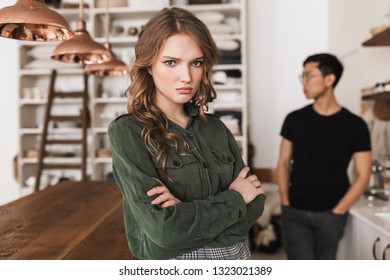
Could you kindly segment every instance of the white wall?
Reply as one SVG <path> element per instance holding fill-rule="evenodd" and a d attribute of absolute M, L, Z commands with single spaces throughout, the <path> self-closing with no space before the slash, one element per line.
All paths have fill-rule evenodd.
<path fill-rule="evenodd" d="M 248 32 L 249 90 L 250 127 L 251 141 L 255 146 L 256 151 L 253 165 L 258 168 L 263 167 L 275 167 L 277 159 L 280 139 L 279 134 L 283 120 L 287 113 L 308 103 L 303 94 L 297 77 L 302 72 L 302 62 L 310 54 L 326 51 L 328 47 L 328 6 L 326 0 L 296 0 L 292 1 L 286 0 L 249 0 L 247 5 L 248 15 Z"/>
<path fill-rule="evenodd" d="M 1 98 L 0 105 L 0 127 L 1 131 L 0 154 L 0 205 L 17 198 L 19 194 L 19 190 L 18 185 L 13 175 L 13 158 L 18 152 L 19 143 L 18 130 L 19 119 L 18 116 L 18 100 L 17 96 L 18 88 L 18 76 L 17 63 L 18 59 L 17 46 L 17 41 L 3 38 L 0 37 L 0 77 L 1 85 L 0 94 Z M 16 1 L 4 0 L 0 2 L 0 8 L 14 4 Z"/>

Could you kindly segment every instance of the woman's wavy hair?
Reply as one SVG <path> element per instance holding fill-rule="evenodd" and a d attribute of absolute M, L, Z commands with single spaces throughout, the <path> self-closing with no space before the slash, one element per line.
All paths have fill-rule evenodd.
<path fill-rule="evenodd" d="M 154 103 L 156 91 L 152 76 L 149 74 L 148 69 L 155 60 L 165 40 L 175 34 L 184 33 L 197 41 L 204 55 L 204 75 L 198 90 L 190 102 L 199 108 L 199 117 L 204 123 L 208 123 L 204 112 L 207 110 L 207 104 L 217 97 L 211 81 L 212 72 L 212 68 L 218 61 L 220 53 L 206 25 L 190 12 L 181 8 L 175 7 L 165 8 L 149 20 L 143 28 L 139 35 L 138 41 L 135 47 L 135 59 L 130 72 L 131 83 L 128 89 L 128 111 L 131 117 L 145 125 L 142 131 L 142 138 L 149 152 L 156 157 L 158 162 L 162 162 L 164 173 L 168 154 L 166 143 L 175 147 L 175 151 L 179 154 L 179 144 L 182 143 L 188 149 L 188 145 L 183 137 L 175 133 L 168 133 L 168 122 L 165 118 L 162 111 Z"/>

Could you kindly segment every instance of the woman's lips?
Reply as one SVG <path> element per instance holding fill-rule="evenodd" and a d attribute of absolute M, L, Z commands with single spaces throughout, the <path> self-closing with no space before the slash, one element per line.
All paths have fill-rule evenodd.
<path fill-rule="evenodd" d="M 180 87 L 182 88 L 178 88 L 175 90 L 182 94 L 188 94 L 192 93 L 193 88 L 189 87 Z"/>

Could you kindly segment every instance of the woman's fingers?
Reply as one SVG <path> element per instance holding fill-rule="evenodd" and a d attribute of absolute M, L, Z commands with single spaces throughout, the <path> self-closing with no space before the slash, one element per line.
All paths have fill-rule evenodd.
<path fill-rule="evenodd" d="M 158 186 L 156 187 L 155 187 L 149 190 L 147 193 L 148 196 L 151 196 L 164 193 L 165 192 L 169 192 L 169 191 L 166 186 Z"/>
<path fill-rule="evenodd" d="M 259 187 L 255 190 L 257 190 L 257 193 L 258 195 L 263 194 L 265 193 L 264 189 L 260 187 Z"/>
<path fill-rule="evenodd" d="M 163 208 L 167 208 L 168 207 L 173 206 L 181 202 L 181 201 L 176 198 L 176 197 L 172 195 L 166 186 L 158 186 L 149 190 L 147 193 L 148 196 L 152 196 L 159 195 L 155 199 L 151 201 L 151 204 L 158 205 L 159 205 Z"/>
<path fill-rule="evenodd" d="M 244 167 L 239 173 L 237 177 L 245 178 L 250 170 L 250 168 L 248 167 Z"/>
<path fill-rule="evenodd" d="M 160 205 L 162 208 L 166 208 L 177 205 L 178 204 L 182 201 L 179 200 L 174 198 L 174 199 L 169 200 L 165 202 Z"/>
<path fill-rule="evenodd" d="M 171 199 L 172 196 L 168 193 L 165 193 L 160 195 L 152 201 L 151 200 L 151 204 L 161 204 Z"/>

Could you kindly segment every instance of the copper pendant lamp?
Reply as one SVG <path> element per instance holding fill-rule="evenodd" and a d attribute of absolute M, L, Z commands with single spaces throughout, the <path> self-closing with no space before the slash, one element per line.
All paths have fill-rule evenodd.
<path fill-rule="evenodd" d="M 45 4 L 43 0 L 18 0 L 14 6 L 10 6 L 0 9 L 0 36 L 2 37 L 20 40 L 24 40 L 45 42 L 65 40 L 69 39 L 74 35 L 69 24 L 62 15 L 48 8 Z"/>
<path fill-rule="evenodd" d="M 83 2 L 84 1 L 80 0 L 80 18 L 77 24 L 77 29 L 74 36 L 70 39 L 63 42 L 57 46 L 53 53 L 51 57 L 52 59 L 64 62 L 84 64 L 102 63 L 111 60 L 111 55 L 104 46 L 94 41 L 86 29 L 86 23 L 83 18 Z"/>
<path fill-rule="evenodd" d="M 106 0 L 106 13 L 105 24 L 106 40 L 105 47 L 110 53 L 113 58 L 109 61 L 104 63 L 98 64 L 90 64 L 85 67 L 85 72 L 89 75 L 94 75 L 99 77 L 108 76 L 121 76 L 129 74 L 130 70 L 128 66 L 122 61 L 117 58 L 113 52 L 110 45 L 109 40 L 109 4 L 108 0 Z"/>

